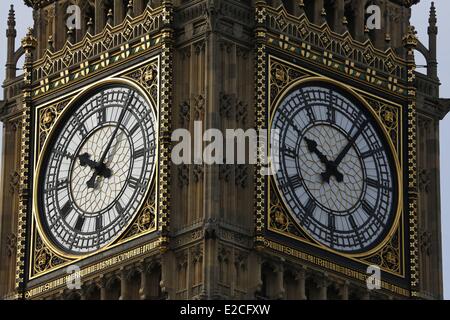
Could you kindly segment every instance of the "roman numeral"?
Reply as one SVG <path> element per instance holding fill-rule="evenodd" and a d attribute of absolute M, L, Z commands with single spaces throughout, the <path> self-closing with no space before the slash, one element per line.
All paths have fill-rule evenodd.
<path fill-rule="evenodd" d="M 57 155 L 59 159 L 59 157 L 68 158 L 66 159 L 74 160 L 75 158 L 74 156 L 66 151 L 62 151 L 63 148 L 64 150 L 64 146 L 58 145 L 54 151 L 55 155 Z"/>
<path fill-rule="evenodd" d="M 79 216 L 77 220 L 76 224 L 74 228 L 76 230 L 79 232 L 81 232 L 83 226 L 85 221 L 85 218 L 83 216 Z"/>
<path fill-rule="evenodd" d="M 389 184 L 390 183 L 386 182 L 383 184 L 376 180 L 370 178 L 366 178 L 366 183 L 367 185 L 376 189 L 392 190 L 389 186 Z"/>
<path fill-rule="evenodd" d="M 104 124 L 106 121 L 106 107 L 105 109 L 104 107 L 100 109 L 97 114 L 98 121 L 100 125 Z"/>
<path fill-rule="evenodd" d="M 381 226 L 385 226 L 385 224 L 380 219 L 377 215 L 374 208 L 365 200 L 363 200 L 361 206 L 364 211 L 371 217 L 375 219 Z"/>
<path fill-rule="evenodd" d="M 353 123 L 351 130 L 349 132 L 350 136 L 356 128 L 357 131 L 360 127 L 359 123 L 363 116 L 363 115 L 362 111 L 358 111 L 358 112 Z"/>
<path fill-rule="evenodd" d="M 371 206 L 366 200 L 363 200 L 361 205 L 363 209 L 369 216 L 373 216 L 375 215 L 375 211 Z"/>
<path fill-rule="evenodd" d="M 100 215 L 101 216 L 97 216 L 96 219 L 96 231 L 100 231 L 102 228 L 102 216 Z"/>
<path fill-rule="evenodd" d="M 299 175 L 295 175 L 297 176 L 289 177 L 289 180 L 293 189 L 295 190 L 302 186 L 303 184 L 303 180 Z"/>
<path fill-rule="evenodd" d="M 281 150 L 285 156 L 287 156 L 293 159 L 296 159 L 297 158 L 297 154 L 296 154 L 295 150 L 288 147 L 282 147 Z"/>
<path fill-rule="evenodd" d="M 299 134 L 301 133 L 301 131 L 294 122 L 291 117 L 288 116 L 283 113 L 281 113 L 282 116 L 289 125 Z"/>
<path fill-rule="evenodd" d="M 361 157 L 364 159 L 371 157 L 372 157 L 377 154 L 383 152 L 383 149 L 381 148 L 377 149 L 371 150 L 365 152 L 361 154 Z"/>
<path fill-rule="evenodd" d="M 87 128 L 86 128 L 84 123 L 81 123 L 79 119 L 76 117 L 74 117 L 74 120 L 77 125 L 77 129 L 81 135 L 83 139 L 87 136 L 88 132 Z"/>
<path fill-rule="evenodd" d="M 333 233 L 336 229 L 335 222 L 335 218 L 334 214 L 330 213 L 328 216 L 328 226 L 329 228 Z"/>
<path fill-rule="evenodd" d="M 124 212 L 124 209 L 120 201 L 117 201 L 115 205 L 116 210 L 118 214 L 122 216 Z"/>
<path fill-rule="evenodd" d="M 67 178 L 66 180 L 62 180 L 58 181 L 54 187 L 44 190 L 45 193 L 50 193 L 55 191 L 59 191 L 65 189 L 67 186 L 67 182 L 68 184 Z"/>
<path fill-rule="evenodd" d="M 72 208 L 72 206 L 70 202 L 68 202 L 70 201 L 66 202 L 60 210 L 60 214 L 63 219 L 65 219 L 70 212 L 71 212 Z"/>
<path fill-rule="evenodd" d="M 377 189 L 380 188 L 380 183 L 378 181 L 368 178 L 366 180 L 367 185 L 369 186 Z"/>
<path fill-rule="evenodd" d="M 327 118 L 328 122 L 332 123 L 333 125 L 336 121 L 336 110 L 331 105 L 332 102 L 330 100 L 330 105 L 327 106 Z"/>
<path fill-rule="evenodd" d="M 349 219 L 348 217 L 351 226 L 354 231 L 358 230 L 358 227 L 353 217 L 354 216 L 349 216 Z"/>
<path fill-rule="evenodd" d="M 136 123 L 134 127 L 129 131 L 131 137 L 132 136 L 133 136 L 136 131 L 140 128 L 140 124 L 138 123 Z"/>
<path fill-rule="evenodd" d="M 311 106 L 310 105 L 306 105 L 305 109 L 306 109 L 307 114 L 309 118 L 312 123 L 316 122 L 316 118 L 313 110 Z"/>
<path fill-rule="evenodd" d="M 309 199 L 304 209 L 307 216 L 312 216 L 313 212 L 314 213 L 316 206 L 315 201 L 311 199 Z"/>
<path fill-rule="evenodd" d="M 141 183 L 140 183 L 139 179 L 138 179 L 134 177 L 130 177 L 128 182 L 130 187 L 134 189 L 139 189 L 144 188 L 144 185 Z"/>
<path fill-rule="evenodd" d="M 134 155 L 133 156 L 133 157 L 135 160 L 144 156 L 145 154 L 145 150 L 143 147 L 142 149 L 135 151 Z"/>

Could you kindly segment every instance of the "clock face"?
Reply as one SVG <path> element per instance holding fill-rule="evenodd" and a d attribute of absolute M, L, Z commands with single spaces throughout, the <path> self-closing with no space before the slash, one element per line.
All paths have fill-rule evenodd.
<path fill-rule="evenodd" d="M 157 142 L 156 119 L 154 111 L 148 101 L 140 92 L 126 85 L 109 86 L 102 88 L 83 98 L 64 113 L 45 148 L 38 176 L 38 209 L 41 224 L 47 237 L 63 252 L 73 255 L 81 255 L 94 252 L 108 245 L 124 231 L 136 215 L 145 198 L 155 170 L 155 159 Z"/>
<path fill-rule="evenodd" d="M 313 238 L 324 246 L 346 254 L 355 254 L 368 251 L 379 243 L 391 228 L 396 211 L 397 184 L 394 158 L 387 143 L 383 132 L 364 105 L 341 91 L 331 86 L 321 84 L 300 87 L 290 92 L 277 108 L 273 116 L 271 128 L 279 133 L 279 167 L 274 177 L 278 189 L 287 207 L 295 221 Z"/>

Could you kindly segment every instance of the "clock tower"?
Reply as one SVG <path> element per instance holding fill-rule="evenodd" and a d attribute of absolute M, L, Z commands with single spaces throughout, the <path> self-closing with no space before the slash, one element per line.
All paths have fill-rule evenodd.
<path fill-rule="evenodd" d="M 0 240 L 0 294 L 5 298 L 28 299 L 251 299 L 443 299 L 439 167 L 439 123 L 450 109 L 450 101 L 439 97 L 439 81 L 437 73 L 437 10 L 431 5 L 428 46 L 418 40 L 410 23 L 411 8 L 418 0 L 331 1 L 321 0 L 193 0 L 24 0 L 33 11 L 34 24 L 17 50 L 14 9 L 9 10 L 6 76 L 0 117 L 4 124 Z M 208 164 L 196 158 L 193 163 L 175 164 L 172 160 L 172 132 L 183 128 L 195 136 L 199 123 L 202 130 L 256 130 L 268 145 L 257 149 L 257 164 Z M 426 75 L 416 72 L 415 51 L 425 55 L 428 67 Z M 17 63 L 24 56 L 24 74 L 16 76 Z M 371 19 L 377 20 L 382 28 L 372 28 Z M 270 153 L 268 166 L 263 160 Z"/>

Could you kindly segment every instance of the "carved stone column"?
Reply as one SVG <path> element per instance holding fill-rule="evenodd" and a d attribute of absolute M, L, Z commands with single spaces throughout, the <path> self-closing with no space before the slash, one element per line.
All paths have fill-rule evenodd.
<path fill-rule="evenodd" d="M 141 261 L 140 264 L 140 271 L 141 277 L 140 284 L 139 295 L 141 300 L 146 300 L 148 297 L 148 287 L 147 283 L 148 265 L 145 261 Z"/>
<path fill-rule="evenodd" d="M 365 290 L 362 292 L 361 299 L 362 300 L 370 300 L 370 292 L 369 290 Z"/>
<path fill-rule="evenodd" d="M 124 14 L 124 4 L 123 0 L 114 0 L 114 10 L 113 8 L 114 16 L 114 25 L 119 25 L 123 20 L 125 15 Z"/>
<path fill-rule="evenodd" d="M 275 273 L 276 277 L 275 278 L 275 283 L 274 298 L 277 299 L 283 299 L 285 298 L 284 279 L 284 268 L 283 263 L 283 259 L 275 268 Z"/>
<path fill-rule="evenodd" d="M 128 294 L 128 273 L 127 271 L 123 266 L 120 270 L 121 291 L 121 294 L 119 300 L 125 300 L 129 299 Z"/>
<path fill-rule="evenodd" d="M 333 15 L 334 15 L 333 19 L 334 24 L 332 27 L 335 32 L 340 33 L 340 34 L 344 32 L 343 23 L 344 16 L 345 12 L 345 4 L 344 0 L 336 0 L 334 4 L 334 10 Z M 327 13 L 330 14 L 332 13 Z"/>
<path fill-rule="evenodd" d="M 314 23 L 320 25 L 322 24 L 323 20 L 322 12 L 324 8 L 324 0 L 315 0 L 314 3 Z"/>
<path fill-rule="evenodd" d="M 104 0 L 95 0 L 95 33 L 97 34 L 101 32 L 104 29 L 106 22 L 105 7 Z"/>
<path fill-rule="evenodd" d="M 106 280 L 104 276 L 102 275 L 99 281 L 100 293 L 100 300 L 107 300 Z"/>
<path fill-rule="evenodd" d="M 352 8 L 354 12 L 354 38 L 359 41 L 364 41 L 365 19 L 365 1 L 353 1 L 352 4 Z"/>
<path fill-rule="evenodd" d="M 307 300 L 305 288 L 306 274 L 306 268 L 302 267 L 301 269 L 297 271 L 296 277 L 297 283 L 297 299 L 302 300 Z"/>
<path fill-rule="evenodd" d="M 341 288 L 340 293 L 342 301 L 343 300 L 348 300 L 349 298 L 349 282 L 347 281 L 345 281 Z"/>
<path fill-rule="evenodd" d="M 144 0 L 134 0 L 134 9 L 135 15 L 139 15 L 142 14 L 145 9 L 145 5 Z"/>
<path fill-rule="evenodd" d="M 328 284 L 327 274 L 322 275 L 317 281 L 318 295 L 318 300 L 327 300 L 327 293 L 329 282 Z"/>

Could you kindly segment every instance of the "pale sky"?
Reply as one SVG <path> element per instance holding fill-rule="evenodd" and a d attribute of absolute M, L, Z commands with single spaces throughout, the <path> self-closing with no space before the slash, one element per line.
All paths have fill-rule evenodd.
<path fill-rule="evenodd" d="M 450 137 L 450 115 L 441 122 L 441 179 L 442 217 L 443 249 L 444 291 L 446 299 L 450 299 L 450 160 L 450 143 L 447 142 Z M 450 40 L 448 37 L 450 30 L 450 0 L 434 0 L 437 9 L 439 32 L 438 52 L 439 70 L 440 79 L 442 83 L 441 92 L 441 97 L 450 98 Z M 7 20 L 10 4 L 14 4 L 16 10 L 17 30 L 18 34 L 17 41 L 17 46 L 19 46 L 20 39 L 26 34 L 27 28 L 32 25 L 32 16 L 31 9 L 27 7 L 23 4 L 23 0 L 0 0 L 0 67 L 6 63 L 6 34 Z M 412 20 L 412 24 L 416 27 L 419 36 L 424 44 L 428 43 L 427 37 L 428 17 L 431 0 L 422 0 L 419 4 L 414 6 Z M 0 68 L 0 83 L 3 82 L 5 72 L 3 68 Z M 424 64 L 422 59 L 418 59 L 417 64 L 422 65 Z M 3 99 L 3 90 L 0 90 L 0 99 Z"/>

